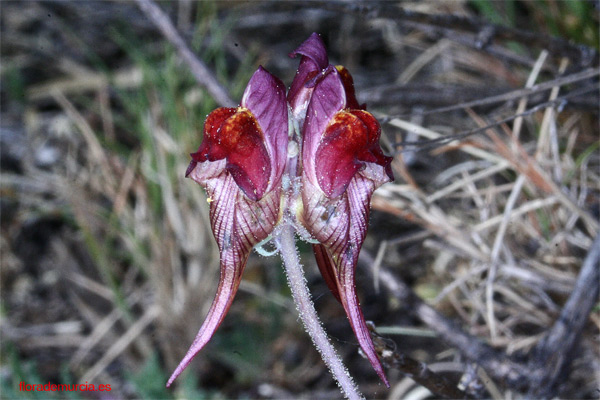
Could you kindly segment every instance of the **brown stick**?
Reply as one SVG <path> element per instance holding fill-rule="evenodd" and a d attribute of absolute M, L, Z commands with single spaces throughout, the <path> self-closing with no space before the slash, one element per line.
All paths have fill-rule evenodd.
<path fill-rule="evenodd" d="M 600 233 L 595 239 L 584 261 L 572 293 L 561 312 L 559 317 L 547 334 L 538 344 L 534 350 L 531 362 L 530 379 L 532 383 L 532 393 L 527 397 L 540 398 L 552 398 L 560 395 L 559 390 L 560 378 L 568 375 L 570 363 L 573 359 L 572 354 L 576 348 L 578 339 L 589 317 L 591 310 L 598 300 L 600 280 Z"/>
<path fill-rule="evenodd" d="M 229 95 L 227 90 L 218 82 L 214 75 L 206 65 L 193 54 L 168 17 L 152 0 L 136 0 L 139 7 L 144 13 L 159 29 L 168 41 L 174 45 L 183 61 L 187 64 L 198 83 L 206 89 L 218 104 L 225 107 L 234 107 L 236 104 Z"/>
<path fill-rule="evenodd" d="M 456 399 L 464 399 L 469 397 L 467 394 L 443 376 L 434 372 L 424 363 L 416 360 L 402 353 L 397 352 L 393 343 L 380 336 L 376 333 L 374 325 L 368 324 L 375 348 L 383 363 L 388 367 L 397 369 L 412 379 L 417 383 L 431 391 L 435 395 L 443 398 Z"/>

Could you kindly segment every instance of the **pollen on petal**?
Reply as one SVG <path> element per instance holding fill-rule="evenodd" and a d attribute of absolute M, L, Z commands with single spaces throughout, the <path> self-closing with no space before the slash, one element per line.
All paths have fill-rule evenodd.
<path fill-rule="evenodd" d="M 211 112 L 207 117 L 204 124 L 204 135 L 202 143 L 197 152 L 191 154 L 193 160 L 197 162 L 214 161 L 222 159 L 226 156 L 222 150 L 212 145 L 220 141 L 219 134 L 222 124 L 229 118 L 237 112 L 237 108 L 228 108 L 222 107 Z"/>

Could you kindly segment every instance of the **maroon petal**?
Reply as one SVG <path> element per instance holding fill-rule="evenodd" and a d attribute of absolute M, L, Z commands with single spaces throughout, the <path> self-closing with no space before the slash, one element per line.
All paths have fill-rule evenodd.
<path fill-rule="evenodd" d="M 327 251 L 326 247 L 321 244 L 313 244 L 312 246 L 316 261 L 317 261 L 317 265 L 328 287 L 336 299 L 342 304 L 337 284 L 337 278 L 335 272 L 335 267 L 330 255 Z"/>
<path fill-rule="evenodd" d="M 366 109 L 366 105 L 359 105 L 355 95 L 355 91 L 353 79 L 351 75 L 347 69 L 341 65 L 337 65 L 336 68 L 343 84 L 346 95 L 347 101 L 346 107 L 352 109 Z"/>
<path fill-rule="evenodd" d="M 303 166 L 305 175 L 313 184 L 318 185 L 330 197 L 336 197 L 342 194 L 353 176 L 368 163 L 374 163 L 383 166 L 386 176 L 376 180 L 394 179 L 390 165 L 392 158 L 384 156 L 379 144 L 381 131 L 378 121 L 365 110 L 349 108 L 349 103 L 357 103 L 355 97 L 350 75 L 344 67 L 338 67 L 319 81 L 314 90 L 307 110 L 303 128 Z"/>
<path fill-rule="evenodd" d="M 227 156 L 226 151 L 222 146 L 218 146 L 221 134 L 220 129 L 225 122 L 238 111 L 236 108 L 219 108 L 212 111 L 207 117 L 204 124 L 203 140 L 197 152 L 191 154 L 193 160 L 198 162 L 222 160 Z M 189 167 L 186 176 L 189 175 Z"/>
<path fill-rule="evenodd" d="M 345 191 L 348 184 L 357 171 L 364 167 L 364 162 L 376 163 L 384 167 L 389 179 L 393 178 L 390 166 L 391 158 L 384 156 L 379 145 L 380 129 L 379 123 L 370 113 L 360 110 L 340 111 L 332 118 L 325 131 L 315 155 L 315 168 L 319 185 L 324 192 L 330 197 L 337 197 Z"/>
<path fill-rule="evenodd" d="M 194 162 L 218 161 L 223 159 L 227 160 L 226 169 L 238 185 L 250 199 L 255 200 L 262 198 L 268 186 L 271 170 L 271 163 L 266 147 L 263 133 L 254 115 L 246 109 L 219 108 L 211 113 L 206 120 L 204 128 L 204 138 L 199 150 L 191 155 Z"/>
<path fill-rule="evenodd" d="M 369 133 L 365 124 L 358 118 L 350 113 L 342 111 L 336 114 L 326 129 L 315 155 L 315 168 L 319 185 L 328 197 L 338 197 L 345 191 L 349 182 L 362 165 L 356 157 L 356 153 L 363 150 L 366 146 Z"/>
<path fill-rule="evenodd" d="M 375 351 L 357 298 L 355 284 L 355 270 L 360 249 L 364 241 L 368 224 L 370 198 L 373 192 L 380 183 L 363 176 L 359 172 L 350 182 L 346 191 L 342 196 L 332 199 L 327 197 L 305 177 L 303 181 L 303 200 L 304 208 L 302 216 L 302 224 L 321 244 L 313 246 L 318 265 L 329 288 L 343 306 L 359 344 L 377 373 L 384 383 L 389 386 L 385 373 Z"/>

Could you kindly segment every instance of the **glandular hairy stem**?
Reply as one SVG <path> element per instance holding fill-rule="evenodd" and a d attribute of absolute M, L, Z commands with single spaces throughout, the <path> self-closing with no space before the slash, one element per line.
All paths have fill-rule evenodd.
<path fill-rule="evenodd" d="M 307 286 L 302 266 L 300 262 L 295 243 L 294 229 L 292 225 L 287 224 L 276 231 L 275 239 L 284 264 L 289 285 L 301 319 L 306 330 L 345 396 L 349 399 L 364 399 L 329 339 L 318 317 Z"/>

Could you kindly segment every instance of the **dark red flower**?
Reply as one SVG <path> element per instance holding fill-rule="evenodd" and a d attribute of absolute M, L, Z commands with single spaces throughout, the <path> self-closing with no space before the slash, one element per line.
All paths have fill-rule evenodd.
<path fill-rule="evenodd" d="M 374 349 L 357 297 L 354 276 L 359 253 L 366 235 L 371 195 L 377 187 L 392 180 L 391 158 L 384 156 L 379 144 L 380 125 L 371 114 L 358 107 L 350 74 L 342 67 L 324 69 L 324 74 L 315 85 L 312 91 L 302 129 L 303 144 L 302 153 L 302 194 L 303 210 L 299 221 L 319 243 L 313 246 L 319 268 L 331 291 L 342 304 L 361 347 L 381 379 L 389 386 L 382 367 Z M 299 72 L 297 78 L 306 75 Z"/>
<path fill-rule="evenodd" d="M 357 297 L 355 285 L 355 271 L 359 253 L 366 235 L 371 197 L 375 189 L 393 179 L 389 158 L 383 155 L 379 142 L 381 132 L 379 123 L 356 99 L 352 77 L 344 67 L 330 65 L 323 42 L 317 34 L 313 34 L 289 56 L 301 55 L 300 65 L 286 98 L 284 84 L 261 67 L 250 79 L 239 108 L 218 108 L 207 117 L 204 128 L 204 139 L 198 151 L 194 153 L 186 174 L 205 188 L 210 202 L 211 225 L 221 255 L 221 276 L 215 299 L 197 336 L 188 352 L 168 381 L 168 387 L 210 339 L 227 312 L 239 285 L 248 256 L 254 246 L 268 237 L 279 223 L 293 224 L 302 236 L 318 241 L 313 247 L 319 268 L 331 291 L 343 306 L 360 345 L 379 376 L 388 387 L 388 382 L 371 340 Z M 301 155 L 296 151 L 301 146 Z"/>
<path fill-rule="evenodd" d="M 284 86 L 281 81 L 260 67 L 250 80 L 238 108 L 218 108 L 207 117 L 204 127 L 204 138 L 198 152 L 194 153 L 186 174 L 205 188 L 210 204 L 211 226 L 220 251 L 221 275 L 216 295 L 206 318 L 188 352 L 167 382 L 168 387 L 210 339 L 228 311 L 238 288 L 248 256 L 254 245 L 268 237 L 280 219 L 281 182 L 287 156 L 288 130 L 288 113 Z"/>

